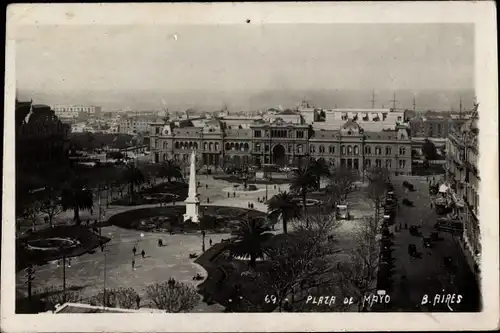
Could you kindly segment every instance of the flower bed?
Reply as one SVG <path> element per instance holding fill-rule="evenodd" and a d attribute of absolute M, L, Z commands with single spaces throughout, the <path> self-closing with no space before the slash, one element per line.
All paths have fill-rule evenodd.
<path fill-rule="evenodd" d="M 90 231 L 89 228 L 82 226 L 59 226 L 52 228 L 47 228 L 18 239 L 16 242 L 16 270 L 22 269 L 31 264 L 40 265 L 44 264 L 50 261 L 60 259 L 64 254 L 68 257 L 79 256 L 85 253 L 89 252 L 110 240 L 109 238 L 100 236 Z M 61 247 L 55 245 L 55 239 L 70 241 L 71 245 Z M 63 242 L 57 242 L 57 244 L 64 245 Z M 37 248 L 40 243 L 42 248 Z"/>

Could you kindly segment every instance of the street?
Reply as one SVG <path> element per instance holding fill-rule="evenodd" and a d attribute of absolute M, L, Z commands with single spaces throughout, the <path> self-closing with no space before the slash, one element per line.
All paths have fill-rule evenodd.
<path fill-rule="evenodd" d="M 430 205 L 430 199 L 428 193 L 428 184 L 425 177 L 400 178 L 396 177 L 393 181 L 400 205 L 396 217 L 396 225 L 404 227 L 400 231 L 395 233 L 394 245 L 395 271 L 393 278 L 394 283 L 391 295 L 393 309 L 401 311 L 451 311 L 447 304 L 434 304 L 435 294 L 448 295 L 462 295 L 462 300 L 460 304 L 450 304 L 452 311 L 472 311 L 477 310 L 477 294 L 471 274 L 457 242 L 449 233 L 442 232 L 438 233 L 442 240 L 433 242 L 433 248 L 423 248 L 421 237 L 411 235 L 409 231 L 410 225 L 420 225 L 419 230 L 425 237 L 429 237 L 431 232 L 435 231 L 436 214 Z M 408 253 L 408 244 L 415 244 L 418 252 L 422 254 L 421 258 L 411 258 Z M 405 192 L 402 184 L 405 179 L 415 186 L 415 192 Z M 452 269 L 446 267 L 444 263 L 444 257 L 452 257 Z M 400 202 L 405 198 L 413 201 L 414 207 L 405 206 Z M 421 305 L 424 295 L 428 295 L 430 303 Z M 409 229 L 405 228 L 406 223 Z"/>

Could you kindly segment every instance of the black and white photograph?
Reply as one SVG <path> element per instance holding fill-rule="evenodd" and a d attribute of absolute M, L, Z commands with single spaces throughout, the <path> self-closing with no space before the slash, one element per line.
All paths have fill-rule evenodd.
<path fill-rule="evenodd" d="M 492 3 L 435 3 L 392 4 L 378 17 L 379 3 L 325 3 L 307 8 L 302 4 L 224 4 L 32 5 L 14 5 L 8 9 L 7 38 L 2 239 L 2 320 L 10 318 L 6 332 L 18 331 L 25 319 L 46 321 L 46 330 L 74 330 L 75 322 L 63 314 L 94 314 L 78 318 L 80 330 L 110 314 L 126 314 L 132 330 L 155 330 L 216 331 L 227 329 L 257 331 L 356 327 L 415 329 L 447 329 L 468 317 L 469 329 L 498 325 L 498 148 L 496 34 Z M 320 319 L 297 319 L 298 314 L 315 314 L 326 323 L 306 325 Z M 235 322 L 224 327 L 216 313 Z M 117 331 L 125 326 L 95 326 Z M 121 320 L 111 318 L 105 323 L 119 325 Z M 444 322 L 437 316 L 455 313 Z M 166 329 L 160 322 L 178 322 Z M 250 313 L 265 317 L 241 317 Z M 416 18 L 405 21 L 408 12 Z"/>

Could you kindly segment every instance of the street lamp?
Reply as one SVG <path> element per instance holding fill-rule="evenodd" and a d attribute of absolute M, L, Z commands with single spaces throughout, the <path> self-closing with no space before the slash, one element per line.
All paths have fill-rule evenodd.
<path fill-rule="evenodd" d="M 59 248 L 62 253 L 62 257 L 63 261 L 62 263 L 63 267 L 63 301 L 65 304 L 66 300 L 66 252 L 67 248 L 63 246 L 59 247 Z M 68 268 L 72 267 L 71 266 L 70 261 L 68 264 Z"/>

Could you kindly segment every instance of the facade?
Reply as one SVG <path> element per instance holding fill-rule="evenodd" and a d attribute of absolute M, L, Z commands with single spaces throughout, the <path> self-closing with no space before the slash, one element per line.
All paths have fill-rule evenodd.
<path fill-rule="evenodd" d="M 101 107 L 97 106 L 83 106 L 79 105 L 63 106 L 58 105 L 53 107 L 56 116 L 60 118 L 66 118 L 73 119 L 78 118 L 80 114 L 84 114 L 88 116 L 92 116 L 99 117 L 101 113 Z"/>
<path fill-rule="evenodd" d="M 447 144 L 447 157 L 446 176 L 452 190 L 461 202 L 457 205 L 456 214 L 463 223 L 464 227 L 464 231 L 463 238 L 469 255 L 473 260 L 475 268 L 479 267 L 481 251 L 479 220 L 479 191 L 480 179 L 478 163 L 478 156 L 479 152 L 478 143 L 478 138 L 479 130 L 478 123 L 477 104 L 476 110 L 468 121 L 461 126 L 452 128 L 448 137 Z"/>
<path fill-rule="evenodd" d="M 422 117 L 416 117 L 410 120 L 409 123 L 412 137 L 435 138 L 447 138 L 449 134 L 451 126 L 457 125 L 459 126 L 465 123 L 468 119 L 454 119 L 447 117 L 440 116 L 438 117 L 432 117 L 428 118 Z"/>
<path fill-rule="evenodd" d="M 16 133 L 16 168 L 21 169 L 25 167 L 30 169 L 59 160 L 65 160 L 69 144 L 68 140 L 69 126 L 61 122 L 55 115 L 53 110 L 48 105 L 36 105 L 31 102 L 20 102 L 16 101 L 16 120 L 17 124 Z"/>
<path fill-rule="evenodd" d="M 127 116 L 123 116 L 117 121 L 118 125 L 118 129 L 119 133 L 128 134 L 134 134 L 141 133 L 150 132 L 150 123 L 156 121 L 158 118 L 155 116 L 135 116 L 131 117 Z"/>
<path fill-rule="evenodd" d="M 394 130 L 376 131 L 367 131 L 354 120 L 346 120 L 339 128 L 318 129 L 302 120 L 298 122 L 294 119 L 286 121 L 279 117 L 273 117 L 267 121 L 263 119 L 252 119 L 241 126 L 229 125 L 222 119 L 214 119 L 206 122 L 204 127 L 196 127 L 186 123 L 184 127 L 168 123 L 151 123 L 151 154 L 152 162 L 157 163 L 169 159 L 186 163 L 192 150 L 196 151 L 203 164 L 218 167 L 223 167 L 229 164 L 238 165 L 254 164 L 258 166 L 264 164 L 295 165 L 303 158 L 323 158 L 334 165 L 344 166 L 361 172 L 366 168 L 378 166 L 386 167 L 395 174 L 411 174 L 411 140 L 408 129 L 403 126 L 394 125 Z"/>

